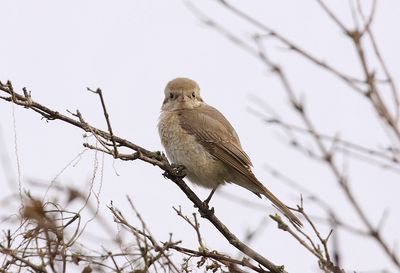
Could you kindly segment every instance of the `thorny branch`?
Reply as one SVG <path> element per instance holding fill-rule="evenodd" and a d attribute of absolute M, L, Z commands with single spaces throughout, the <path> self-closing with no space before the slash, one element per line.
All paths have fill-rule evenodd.
<path fill-rule="evenodd" d="M 398 126 L 399 118 L 399 94 L 393 77 L 388 69 L 371 28 L 375 17 L 376 1 L 374 0 L 369 14 L 365 15 L 362 8 L 361 1 L 357 0 L 357 11 L 353 6 L 352 15 L 361 17 L 362 25 L 358 25 L 356 17 L 354 27 L 347 27 L 323 0 L 315 0 L 333 22 L 352 42 L 363 75 L 362 79 L 346 74 L 245 12 L 224 0 L 215 0 L 223 7 L 259 30 L 249 42 L 241 38 L 208 17 L 189 2 L 189 7 L 202 21 L 259 60 L 279 78 L 293 109 L 303 121 L 301 126 L 293 125 L 276 116 L 263 118 L 266 122 L 280 126 L 287 134 L 293 147 L 326 164 L 329 168 L 348 201 L 364 224 L 366 230 L 361 230 L 341 221 L 332 208 L 314 195 L 309 193 L 316 203 L 325 208 L 330 218 L 328 222 L 334 227 L 341 227 L 354 233 L 374 239 L 399 270 L 400 262 L 397 254 L 382 237 L 381 224 L 374 225 L 356 198 L 350 186 L 350 182 L 338 165 L 335 153 L 341 144 L 343 151 L 355 151 L 375 164 L 379 160 L 383 167 L 397 172 L 399 165 L 399 152 L 400 130 Z M 193 220 L 181 213 L 180 209 L 175 211 L 196 231 L 200 250 L 192 250 L 179 246 L 181 242 L 169 240 L 161 244 L 152 236 L 144 221 L 128 198 L 132 209 L 141 223 L 141 228 L 135 227 L 128 222 L 120 211 L 113 206 L 109 207 L 116 223 L 131 233 L 140 247 L 140 253 L 133 254 L 128 252 L 116 253 L 109 252 L 100 259 L 77 253 L 67 253 L 65 248 L 77 240 L 72 239 L 64 241 L 66 228 L 76 225 L 78 230 L 80 226 L 80 215 L 60 208 L 54 204 L 44 203 L 33 198 L 23 213 L 25 222 L 32 226 L 24 236 L 24 243 L 19 246 L 25 249 L 16 251 L 11 248 L 14 234 L 8 233 L 0 247 L 0 251 L 12 260 L 6 261 L 0 272 L 8 272 L 9 264 L 16 263 L 22 268 L 28 268 L 34 272 L 58 272 L 56 265 L 61 262 L 61 272 L 66 272 L 66 262 L 85 262 L 117 272 L 122 272 L 131 266 L 133 261 L 140 263 L 144 272 L 156 264 L 167 264 L 169 272 L 180 272 L 179 268 L 169 257 L 171 249 L 188 256 L 187 261 L 195 257 L 200 257 L 199 266 L 207 264 L 206 269 L 215 271 L 224 266 L 233 272 L 242 272 L 242 268 L 256 272 L 286 272 L 282 266 L 278 266 L 253 250 L 235 236 L 216 216 L 213 210 L 201 201 L 182 180 L 184 175 L 176 166 L 171 166 L 164 155 L 159 152 L 152 152 L 114 134 L 101 90 L 89 90 L 99 96 L 107 126 L 107 131 L 96 128 L 89 124 L 78 110 L 69 117 L 32 100 L 31 93 L 24 88 L 22 94 L 14 91 L 11 82 L 0 83 L 0 90 L 6 93 L 1 99 L 35 111 L 48 121 L 60 120 L 79 128 L 95 137 L 101 147 L 84 142 L 85 147 L 105 153 L 121 160 L 142 160 L 163 169 L 165 177 L 173 181 L 198 208 L 201 216 L 211 222 L 229 242 L 247 256 L 241 261 L 207 249 L 204 245 L 196 214 L 193 214 Z M 344 82 L 350 89 L 362 95 L 374 108 L 379 117 L 386 124 L 394 146 L 384 151 L 367 148 L 335 136 L 330 136 L 319 133 L 310 116 L 303 100 L 299 98 L 284 69 L 267 54 L 263 45 L 265 38 L 273 38 L 283 44 L 290 50 Z M 325 237 L 320 234 L 313 220 L 304 210 L 302 204 L 297 208 L 310 226 L 317 242 L 303 230 L 289 226 L 277 215 L 270 217 L 277 223 L 279 228 L 287 232 L 299 243 L 317 258 L 320 267 L 324 272 L 343 273 L 337 258 L 333 259 L 329 251 L 328 243 L 332 231 Z M 364 48 L 368 40 L 386 79 L 378 79 L 375 71 L 368 61 L 369 56 Z M 297 132 L 311 136 L 318 151 L 312 151 L 301 145 L 296 136 Z M 391 90 L 394 108 L 392 109 L 383 98 L 382 84 L 388 84 Z M 48 252 L 49 256 L 41 256 L 34 263 L 31 259 L 39 250 Z M 128 265 L 119 263 L 117 258 L 121 256 L 131 260 Z M 274 171 L 277 179 L 288 180 Z M 88 265 L 83 272 L 91 272 L 92 268 Z M 46 210 L 45 208 L 52 205 L 58 209 Z M 111 265 L 102 262 L 107 259 L 111 259 Z M 130 152 L 121 153 L 122 147 Z M 74 231 L 72 238 L 81 232 Z M 41 246 L 38 238 L 45 240 Z M 30 244 L 36 244 L 36 249 L 32 248 Z M 189 272 L 188 268 L 183 268 L 183 272 Z M 60 218 L 64 224 L 59 223 Z"/>
<path fill-rule="evenodd" d="M 72 114 L 74 118 L 69 117 L 51 109 L 33 100 L 30 93 L 24 91 L 24 95 L 16 93 L 10 81 L 5 84 L 0 82 L 0 90 L 10 96 L 0 96 L 1 99 L 32 110 L 40 114 L 47 120 L 58 120 L 63 121 L 94 135 L 101 144 L 103 148 L 91 145 L 87 143 L 84 146 L 91 149 L 98 150 L 122 160 L 134 160 L 138 159 L 159 167 L 164 171 L 164 176 L 174 182 L 185 194 L 199 210 L 201 216 L 211 222 L 214 226 L 228 241 L 233 246 L 271 272 L 278 273 L 282 273 L 286 272 L 283 267 L 276 265 L 268 259 L 255 251 L 236 237 L 216 216 L 213 209 L 210 209 L 207 204 L 202 202 L 186 184 L 182 179 L 184 175 L 182 174 L 181 170 L 177 171 L 178 168 L 170 165 L 166 157 L 159 152 L 152 152 L 141 147 L 127 140 L 92 126 L 84 120 L 83 116 L 79 110 Z M 123 147 L 133 150 L 134 152 L 130 154 L 123 154 L 115 152 L 109 148 L 114 146 Z M 103 107 L 105 114 L 107 108 Z M 108 113 L 105 118 L 108 119 Z"/>
<path fill-rule="evenodd" d="M 61 205 L 48 202 L 44 203 L 37 199 L 30 197 L 22 212 L 23 221 L 14 233 L 8 230 L 4 237 L 0 239 L 0 253 L 1 261 L 0 272 L 17 272 L 22 269 L 28 272 L 44 273 L 55 272 L 69 272 L 72 266 L 81 266 L 83 272 L 148 272 L 161 270 L 174 273 L 189 272 L 181 269 L 172 258 L 173 253 L 180 253 L 188 265 L 189 260 L 197 260 L 197 268 L 207 270 L 224 272 L 228 268 L 232 269 L 236 272 L 243 272 L 238 267 L 250 269 L 256 272 L 265 273 L 270 272 L 252 264 L 250 257 L 240 261 L 214 251 L 202 250 L 194 250 L 181 246 L 182 241 L 173 241 L 171 236 L 169 240 L 161 243 L 152 235 L 140 214 L 133 205 L 131 199 L 127 197 L 132 209 L 141 223 L 141 227 L 132 226 L 121 212 L 111 204 L 109 208 L 117 225 L 128 232 L 137 244 L 132 243 L 131 238 L 125 240 L 121 231 L 115 241 L 119 245 L 120 251 L 107 250 L 103 247 L 102 251 L 88 249 L 88 247 L 76 242 L 82 233 L 81 214 L 67 211 Z M 70 195 L 71 189 L 64 188 L 63 194 Z M 72 189 L 79 196 L 84 196 L 76 189 Z M 83 197 L 81 202 L 86 202 Z"/>
<path fill-rule="evenodd" d="M 353 156 L 377 166 L 397 172 L 399 167 L 399 155 L 400 129 L 398 125 L 399 119 L 399 94 L 394 80 L 385 62 L 371 28 L 375 17 L 377 0 L 373 0 L 369 14 L 365 16 L 362 5 L 364 2 L 357 0 L 356 8 L 351 5 L 352 17 L 361 17 L 362 25 L 357 24 L 357 18 L 355 18 L 355 27 L 348 27 L 323 0 L 316 0 L 316 2 L 333 22 L 351 41 L 355 49 L 354 53 L 358 59 L 363 76 L 362 79 L 347 75 L 300 46 L 296 43 L 262 22 L 244 10 L 225 0 L 214 0 L 221 6 L 256 29 L 252 39 L 241 38 L 234 30 L 224 27 L 194 5 L 194 1 L 187 1 L 189 8 L 200 20 L 236 45 L 256 58 L 277 76 L 281 83 L 294 112 L 300 117 L 303 123 L 302 125 L 293 125 L 278 116 L 266 117 L 257 113 L 264 121 L 281 127 L 289 137 L 289 144 L 311 158 L 322 162 L 328 166 L 348 201 L 363 223 L 366 231 L 362 231 L 342 222 L 336 217 L 332 222 L 336 225 L 361 235 L 374 239 L 396 267 L 400 270 L 400 262 L 398 254 L 389 246 L 389 242 L 385 241 L 381 233 L 381 225 L 374 225 L 352 191 L 349 180 L 339 166 L 336 154 L 341 144 L 343 153 L 354 152 Z M 278 41 L 285 46 L 292 52 L 303 57 L 311 63 L 326 71 L 345 83 L 352 90 L 361 95 L 372 105 L 378 117 L 385 124 L 387 129 L 386 133 L 392 141 L 393 146 L 384 151 L 366 148 L 354 143 L 320 133 L 312 121 L 304 102 L 296 93 L 284 68 L 270 58 L 265 49 L 264 44 L 265 38 Z M 296 136 L 299 132 L 312 137 L 314 143 L 318 151 L 313 151 L 303 146 Z M 377 59 L 385 77 L 379 80 L 376 76 L 376 70 L 368 60 L 373 57 Z M 390 87 L 392 94 L 392 101 L 384 101 L 381 86 L 386 84 Z M 374 56 L 369 56 L 365 49 L 368 46 L 372 47 Z M 308 246 L 309 250 L 314 253 L 313 246 Z M 274 113 L 268 105 L 268 113 Z M 322 257 L 318 257 L 321 263 L 325 263 Z M 388 103 L 392 103 L 394 107 L 389 107 Z M 298 241 L 297 235 L 292 234 Z"/>

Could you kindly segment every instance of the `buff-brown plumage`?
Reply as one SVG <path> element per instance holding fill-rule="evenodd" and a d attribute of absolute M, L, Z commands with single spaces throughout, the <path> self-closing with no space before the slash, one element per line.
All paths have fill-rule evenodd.
<path fill-rule="evenodd" d="M 215 188 L 227 182 L 237 184 L 253 192 L 258 195 L 262 194 L 281 210 L 291 221 L 300 226 L 302 225 L 299 219 L 275 196 L 257 179 L 251 170 L 252 163 L 248 155 L 244 152 L 237 134 L 227 119 L 216 109 L 204 103 L 200 95 L 200 89 L 195 81 L 185 78 L 178 78 L 166 84 L 165 97 L 160 118 L 159 129 L 162 142 L 171 161 L 176 164 L 183 164 L 186 168 L 187 176 L 192 182 L 210 188 Z"/>

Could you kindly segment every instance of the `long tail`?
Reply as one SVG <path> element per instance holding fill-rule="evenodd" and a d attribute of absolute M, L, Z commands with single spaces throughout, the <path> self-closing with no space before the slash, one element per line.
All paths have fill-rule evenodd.
<path fill-rule="evenodd" d="M 235 169 L 239 172 L 233 174 L 231 181 L 251 191 L 260 197 L 260 194 L 264 195 L 268 199 L 287 217 L 290 221 L 299 227 L 302 227 L 303 225 L 299 218 L 292 213 L 286 205 L 282 202 L 271 192 L 257 179 L 251 170 L 249 166 L 245 166 L 244 170 L 239 168 Z"/>
<path fill-rule="evenodd" d="M 262 194 L 272 202 L 288 219 L 299 227 L 301 227 L 303 226 L 302 222 L 298 219 L 298 217 L 293 214 L 283 202 L 282 202 L 274 195 L 264 186 L 262 186 L 262 190 L 260 193 Z"/>

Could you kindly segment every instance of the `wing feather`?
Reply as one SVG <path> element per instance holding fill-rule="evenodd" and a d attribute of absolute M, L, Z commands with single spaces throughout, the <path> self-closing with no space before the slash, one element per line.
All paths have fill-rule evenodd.
<path fill-rule="evenodd" d="M 212 107 L 207 105 L 203 105 L 195 110 L 189 110 L 187 109 L 178 113 L 181 127 L 190 134 L 195 136 L 198 141 L 206 148 L 209 153 L 235 169 L 240 173 L 246 176 L 250 173 L 249 169 L 252 164 L 250 158 L 242 149 L 239 138 L 233 127 L 223 115 L 219 111 Z"/>
<path fill-rule="evenodd" d="M 181 127 L 190 134 L 196 137 L 199 143 L 213 156 L 226 164 L 248 179 L 248 180 L 254 187 L 249 187 L 257 190 L 253 192 L 258 195 L 261 193 L 264 195 L 273 203 L 293 222 L 299 226 L 302 226 L 301 221 L 276 197 L 256 178 L 250 168 L 252 164 L 248 155 L 243 151 L 237 134 L 232 126 L 224 116 L 216 109 L 205 104 L 193 110 L 187 109 L 178 111 L 178 115 Z M 236 181 L 227 181 L 231 183 Z"/>

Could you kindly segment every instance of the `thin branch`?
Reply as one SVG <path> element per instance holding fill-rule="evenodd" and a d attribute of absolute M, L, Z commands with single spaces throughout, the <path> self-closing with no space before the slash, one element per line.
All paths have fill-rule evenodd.
<path fill-rule="evenodd" d="M 115 141 L 113 132 L 111 124 L 109 117 L 108 111 L 107 111 L 103 95 L 102 90 L 99 88 L 95 90 L 95 91 L 89 88 L 87 88 L 87 90 L 93 93 L 98 94 L 100 99 L 103 111 L 103 113 L 107 123 L 108 130 L 110 134 L 112 143 L 113 143 L 114 149 L 114 157 L 117 157 L 118 153 L 118 151 L 117 146 Z"/>
<path fill-rule="evenodd" d="M 165 171 L 163 176 L 174 182 L 184 193 L 199 210 L 201 216 L 211 222 L 218 231 L 226 238 L 228 242 L 246 255 L 274 273 L 285 273 L 284 267 L 276 265 L 268 259 L 251 248 L 240 240 L 220 221 L 214 213 L 214 210 L 209 208 L 207 204 L 203 203 L 191 189 L 186 184 L 182 179 L 184 175 L 171 166 L 165 156 L 158 153 L 151 152 L 131 142 L 117 136 L 113 136 L 116 144 L 126 147 L 138 152 L 138 159 L 155 165 Z M 75 117 L 79 120 L 70 118 L 39 103 L 34 101 L 31 97 L 27 97 L 11 91 L 10 88 L 0 83 L 0 90 L 11 95 L 16 99 L 11 101 L 17 105 L 26 107 L 40 114 L 49 120 L 61 120 L 85 131 L 90 132 L 106 140 L 112 140 L 110 133 L 94 127 L 82 119 L 78 110 Z M 111 153 L 107 150 L 101 150 L 109 155 Z M 90 144 L 85 146 L 91 148 Z M 118 154 L 115 158 L 119 158 Z"/>

